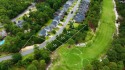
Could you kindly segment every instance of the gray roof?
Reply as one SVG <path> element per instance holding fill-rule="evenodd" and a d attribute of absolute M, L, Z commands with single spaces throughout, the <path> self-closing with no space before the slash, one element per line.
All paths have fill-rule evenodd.
<path fill-rule="evenodd" d="M 23 26 L 23 22 L 25 21 L 22 20 L 20 20 L 16 22 L 16 24 L 18 27 L 22 27 Z"/>
<path fill-rule="evenodd" d="M 44 29 L 40 31 L 39 35 L 42 36 L 46 36 L 47 35 L 47 31 Z"/>
<path fill-rule="evenodd" d="M 55 28 L 58 24 L 58 22 L 54 21 L 53 20 L 52 25 L 54 25 Z"/>
<path fill-rule="evenodd" d="M 55 27 L 59 24 L 60 18 L 58 15 L 57 18 L 56 16 L 51 24 L 53 24 Z"/>
<path fill-rule="evenodd" d="M 82 1 L 80 5 L 77 13 L 74 18 L 75 21 L 78 22 L 83 22 L 84 18 L 85 20 L 85 15 L 88 9 L 89 1 L 83 0 Z"/>
<path fill-rule="evenodd" d="M 70 5 L 68 4 L 64 4 L 64 8 L 69 8 Z"/>
<path fill-rule="evenodd" d="M 54 18 L 54 20 L 59 21 L 60 19 L 58 16 Z"/>
<path fill-rule="evenodd" d="M 82 23 L 85 18 L 85 16 L 80 14 L 77 14 L 74 18 L 75 21 L 80 23 L 81 21 Z"/>
<path fill-rule="evenodd" d="M 46 28 L 45 26 L 45 30 L 50 31 L 52 31 L 52 27 L 51 26 L 47 26 Z"/>

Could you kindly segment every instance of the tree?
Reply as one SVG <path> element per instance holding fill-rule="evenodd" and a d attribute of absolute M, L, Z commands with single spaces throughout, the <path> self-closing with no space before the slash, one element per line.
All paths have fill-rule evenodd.
<path fill-rule="evenodd" d="M 110 62 L 109 66 L 110 70 L 117 70 L 117 64 L 114 62 Z"/>
<path fill-rule="evenodd" d="M 90 64 L 89 64 L 83 69 L 86 70 L 93 70 L 93 66 Z"/>
<path fill-rule="evenodd" d="M 111 69 L 107 66 L 105 66 L 101 69 L 104 70 L 109 70 Z"/>
<path fill-rule="evenodd" d="M 106 58 L 102 60 L 102 61 L 104 65 L 108 65 L 109 64 L 109 60 Z"/>
<path fill-rule="evenodd" d="M 4 39 L 2 38 L 4 37 L 0 36 L 0 40 Z"/>
<path fill-rule="evenodd" d="M 36 66 L 34 64 L 30 64 L 27 68 L 26 70 L 38 70 Z"/>
<path fill-rule="evenodd" d="M 40 60 L 40 70 L 45 70 L 46 69 L 46 65 L 45 60 Z"/>
<path fill-rule="evenodd" d="M 67 41 L 69 42 L 67 43 L 71 45 L 75 43 L 76 42 L 72 39 L 70 39 Z"/>
<path fill-rule="evenodd" d="M 108 54 L 108 59 L 111 61 L 117 61 L 117 52 L 114 50 L 110 50 L 109 52 L 108 50 L 107 56 Z"/>
<path fill-rule="evenodd" d="M 34 48 L 34 59 L 38 60 L 41 56 L 40 51 L 38 47 L 38 46 L 35 45 Z"/>
<path fill-rule="evenodd" d="M 51 31 L 53 32 L 51 33 L 56 34 L 56 31 L 54 30 Z"/>
<path fill-rule="evenodd" d="M 113 50 L 114 50 L 119 53 L 123 51 L 120 50 L 122 50 L 122 46 L 120 44 L 116 43 L 114 43 L 113 46 Z"/>
<path fill-rule="evenodd" d="M 103 65 L 102 64 L 99 60 L 94 60 L 92 63 L 94 70 L 98 70 L 102 68 Z"/>
<path fill-rule="evenodd" d="M 119 61 L 117 64 L 118 68 L 118 70 L 124 70 L 124 65 L 123 61 Z"/>
<path fill-rule="evenodd" d="M 25 22 L 23 24 L 23 29 L 28 30 L 30 27 L 29 23 Z"/>
<path fill-rule="evenodd" d="M 36 69 L 40 69 L 39 62 L 37 60 L 33 60 L 32 63 L 33 64 L 38 68 Z"/>
<path fill-rule="evenodd" d="M 9 60 L 5 61 L 4 61 L 0 63 L 0 70 L 8 70 L 11 66 L 11 65 L 14 63 Z"/>
<path fill-rule="evenodd" d="M 3 44 L 1 49 L 4 51 L 9 52 L 13 52 L 14 53 L 20 50 L 20 46 L 22 45 L 17 44 L 20 42 L 20 38 L 17 36 L 13 37 L 11 36 L 7 36 L 5 39 L 6 42 Z"/>
<path fill-rule="evenodd" d="M 46 63 L 49 63 L 50 61 L 50 52 L 48 50 L 44 49 L 42 49 L 41 52 L 41 57 L 42 55 L 41 59 L 45 60 Z"/>
<path fill-rule="evenodd" d="M 12 60 L 15 64 L 16 63 L 20 60 L 22 60 L 22 55 L 19 53 L 17 53 L 12 56 Z"/>
<path fill-rule="evenodd" d="M 125 53 L 120 53 L 122 54 L 118 54 L 122 57 L 119 57 L 120 60 L 125 61 Z"/>
<path fill-rule="evenodd" d="M 70 25 L 69 23 L 71 29 L 73 29 L 74 28 L 73 21 L 70 21 Z"/>
<path fill-rule="evenodd" d="M 0 15 L 3 15 L 1 16 L 5 15 L 11 19 L 15 17 L 28 7 L 30 4 L 30 3 L 23 0 L 13 1 L 15 0 L 0 0 L 0 8 L 1 6 L 0 11 Z M 31 0 L 27 0 L 30 1 L 31 3 Z M 10 6 L 10 4 L 11 4 L 11 5 Z M 13 9 L 13 7 L 14 7 L 14 8 Z"/>

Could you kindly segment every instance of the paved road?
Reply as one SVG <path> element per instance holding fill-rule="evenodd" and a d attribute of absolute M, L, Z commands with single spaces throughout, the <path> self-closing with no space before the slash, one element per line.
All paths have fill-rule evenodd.
<path fill-rule="evenodd" d="M 56 36 L 62 33 L 64 28 L 65 28 L 68 23 L 69 22 L 72 17 L 73 19 L 73 15 L 74 16 L 77 9 L 79 5 L 81 0 L 78 0 L 76 6 L 75 4 L 74 8 L 69 12 L 73 11 L 72 15 L 71 13 L 68 14 L 68 15 L 65 22 L 64 23 L 64 24 L 59 30 L 56 34 L 57 35 L 55 35 L 48 40 L 43 42 L 44 43 L 40 44 L 39 48 L 42 48 L 46 46 L 47 42 L 50 42 L 56 39 Z M 23 55 L 21 56 L 24 56 L 33 52 L 34 50 L 33 49 L 29 49 L 29 50 L 21 52 L 19 52 Z M 12 55 L 8 56 L 7 56 L 0 58 L 0 62 L 4 60 L 6 60 L 11 59 Z"/>

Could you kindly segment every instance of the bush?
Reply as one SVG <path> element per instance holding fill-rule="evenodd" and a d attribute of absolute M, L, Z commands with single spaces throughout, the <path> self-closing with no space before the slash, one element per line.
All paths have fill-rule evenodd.
<path fill-rule="evenodd" d="M 20 60 L 22 60 L 22 55 L 19 53 L 17 53 L 12 56 L 12 60 L 15 64 L 16 63 Z"/>

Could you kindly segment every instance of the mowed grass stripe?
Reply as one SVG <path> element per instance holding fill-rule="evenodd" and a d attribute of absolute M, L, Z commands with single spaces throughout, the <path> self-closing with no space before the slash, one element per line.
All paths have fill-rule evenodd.
<path fill-rule="evenodd" d="M 68 45 L 64 45 L 60 47 L 56 50 L 56 53 L 59 54 L 58 60 L 54 63 L 53 64 L 51 68 L 49 69 L 53 70 L 65 70 L 66 67 L 69 70 L 79 70 L 83 69 L 83 66 L 85 66 L 91 62 L 95 59 L 96 59 L 102 54 L 106 52 L 106 48 L 107 49 L 109 48 L 109 44 L 110 44 L 112 40 L 113 34 L 115 31 L 115 14 L 113 10 L 114 8 L 113 1 L 111 0 L 103 0 L 103 8 L 101 17 L 100 22 L 100 27 L 99 25 L 98 29 L 96 33 L 96 35 L 93 39 L 93 42 L 90 43 L 92 44 L 86 47 L 81 47 L 83 48 L 79 47 L 80 48 L 75 47 L 71 48 L 67 48 Z M 82 54 L 80 54 L 80 52 L 76 51 L 74 51 L 74 49 L 78 49 L 81 50 Z M 74 58 L 77 56 L 79 56 L 76 59 Z M 74 55 L 74 54 L 78 54 L 79 53 L 79 55 Z M 74 64 L 76 63 L 77 65 Z M 61 69 L 60 68 L 61 66 Z M 63 68 L 64 66 L 64 69 Z"/>

